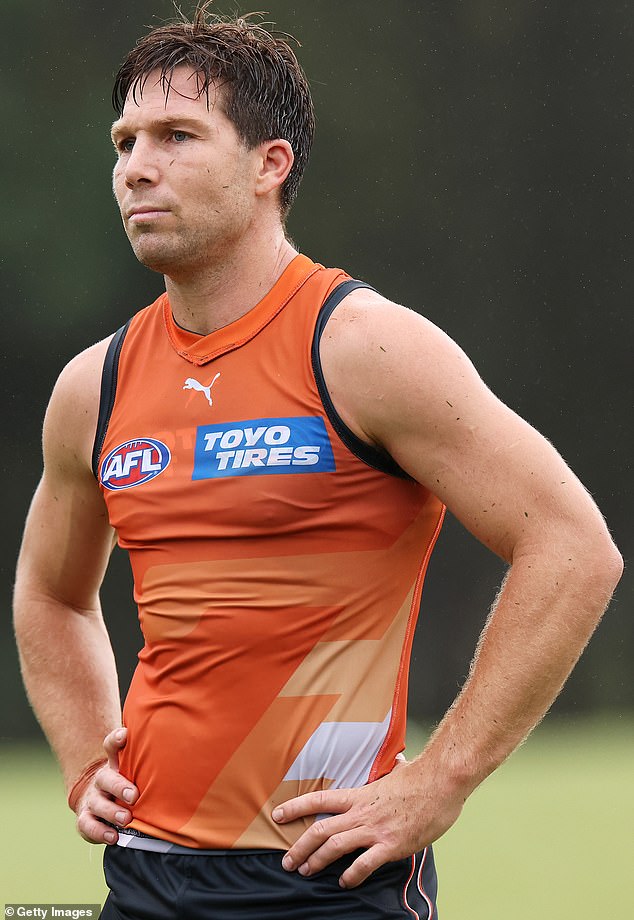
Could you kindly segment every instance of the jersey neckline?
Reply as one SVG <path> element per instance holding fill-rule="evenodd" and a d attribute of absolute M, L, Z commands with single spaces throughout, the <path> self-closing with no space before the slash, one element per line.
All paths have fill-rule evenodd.
<path fill-rule="evenodd" d="M 249 311 L 233 322 L 205 336 L 199 336 L 178 326 L 174 320 L 167 292 L 161 296 L 164 323 L 168 338 L 173 348 L 183 359 L 197 366 L 203 365 L 222 355 L 243 345 L 257 335 L 281 310 L 303 285 L 321 266 L 302 254 L 297 254 L 289 264 L 266 295 Z"/>

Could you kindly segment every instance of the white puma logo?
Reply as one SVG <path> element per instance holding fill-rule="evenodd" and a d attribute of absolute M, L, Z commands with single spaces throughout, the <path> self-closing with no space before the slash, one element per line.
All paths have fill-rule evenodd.
<path fill-rule="evenodd" d="M 190 377 L 186 379 L 183 389 L 191 389 L 200 392 L 204 394 L 210 406 L 213 405 L 211 394 L 211 389 L 221 373 L 217 373 L 214 377 L 210 384 L 206 386 L 194 378 Z"/>

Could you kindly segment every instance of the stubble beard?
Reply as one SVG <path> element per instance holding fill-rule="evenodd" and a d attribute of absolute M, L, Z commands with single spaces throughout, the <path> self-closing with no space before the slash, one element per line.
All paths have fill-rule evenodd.
<path fill-rule="evenodd" d="M 208 223 L 205 227 L 191 228 L 185 231 L 165 231 L 141 230 L 134 238 L 128 233 L 129 240 L 135 256 L 139 262 L 152 271 L 177 279 L 191 275 L 227 260 L 245 233 L 246 224 L 234 215 L 234 220 L 227 221 L 223 226 L 212 228 Z"/>
<path fill-rule="evenodd" d="M 213 246 L 209 246 L 209 241 L 203 240 L 201 234 L 189 233 L 185 236 L 174 234 L 162 234 L 143 232 L 135 239 L 130 239 L 131 247 L 138 261 L 150 270 L 165 275 L 178 276 L 184 273 L 188 274 L 207 263 L 212 256 Z M 152 236 L 158 237 L 152 240 Z"/>
<path fill-rule="evenodd" d="M 149 238 L 149 234 L 145 233 L 140 235 L 137 239 L 129 239 L 134 254 L 138 261 L 150 270 L 163 274 L 168 274 L 171 268 L 183 264 L 186 260 L 186 247 L 181 243 L 157 240 L 152 242 Z"/>

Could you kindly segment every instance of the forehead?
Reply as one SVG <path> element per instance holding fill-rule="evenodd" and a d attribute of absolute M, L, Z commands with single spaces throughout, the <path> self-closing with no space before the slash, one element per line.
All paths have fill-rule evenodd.
<path fill-rule="evenodd" d="M 223 115 L 220 103 L 221 92 L 213 83 L 206 91 L 201 92 L 200 76 L 189 66 L 180 66 L 163 76 L 160 69 L 152 71 L 130 90 L 127 96 L 121 118 L 114 122 L 113 130 L 117 130 L 120 126 L 148 118 L 163 118 L 182 113 L 210 122 Z"/>

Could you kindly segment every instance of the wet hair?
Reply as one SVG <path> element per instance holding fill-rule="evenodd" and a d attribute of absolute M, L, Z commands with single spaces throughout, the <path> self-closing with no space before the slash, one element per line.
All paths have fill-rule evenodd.
<path fill-rule="evenodd" d="M 268 31 L 252 18 L 260 14 L 249 14 L 243 18 L 231 19 L 210 13 L 211 0 L 198 5 L 191 22 L 184 18 L 153 29 L 141 38 L 125 58 L 115 78 L 112 96 L 113 106 L 120 117 L 129 93 L 135 101 L 141 96 L 150 73 L 157 70 L 167 98 L 174 69 L 182 65 L 189 66 L 198 77 L 198 96 L 206 95 L 208 106 L 210 90 L 222 89 L 217 100 L 249 150 L 263 142 L 279 138 L 287 140 L 293 149 L 294 163 L 281 189 L 281 211 L 284 218 L 296 196 L 309 155 L 314 133 L 314 109 L 307 80 L 288 41 L 290 36 Z"/>

